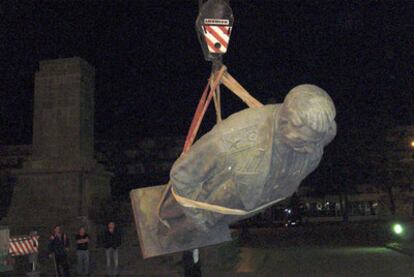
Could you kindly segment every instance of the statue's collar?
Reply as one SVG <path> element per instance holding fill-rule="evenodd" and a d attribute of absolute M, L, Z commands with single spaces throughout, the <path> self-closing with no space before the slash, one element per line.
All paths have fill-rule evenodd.
<path fill-rule="evenodd" d="M 273 130 L 273 144 L 275 149 L 278 154 L 281 154 L 282 152 L 291 151 L 291 150 L 287 145 L 282 142 L 282 140 L 281 136 L 279 132 L 279 123 L 280 111 L 282 107 L 282 104 L 277 104 L 274 111 L 272 117 L 274 119 Z"/>

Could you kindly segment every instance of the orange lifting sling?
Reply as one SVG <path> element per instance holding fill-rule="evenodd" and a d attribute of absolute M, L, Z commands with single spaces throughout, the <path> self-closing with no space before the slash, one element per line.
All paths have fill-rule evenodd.
<path fill-rule="evenodd" d="M 222 65 L 220 69 L 214 73 L 212 73 L 197 106 L 189 131 L 186 138 L 182 153 L 183 154 L 189 151 L 194 141 L 207 109 L 213 98 L 217 117 L 217 122 L 218 124 L 221 120 L 220 85 L 223 84 L 232 92 L 240 98 L 248 107 L 253 108 L 261 107 L 264 105 L 256 99 L 233 78 L 228 72 L 226 66 Z M 179 203 L 184 206 L 208 210 L 225 214 L 242 215 L 254 212 L 281 200 L 272 201 L 272 202 L 251 211 L 247 211 L 235 209 L 231 209 L 219 206 L 201 202 L 179 196 L 173 191 L 171 182 L 169 182 L 161 198 L 158 208 L 158 216 L 161 222 L 169 228 L 169 225 L 167 221 L 161 218 L 160 213 L 163 204 L 170 192 L 177 201 Z"/>

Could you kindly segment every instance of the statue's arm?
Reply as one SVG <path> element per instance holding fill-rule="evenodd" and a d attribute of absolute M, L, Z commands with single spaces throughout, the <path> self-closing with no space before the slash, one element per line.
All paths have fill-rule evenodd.
<path fill-rule="evenodd" d="M 170 178 L 177 193 L 178 193 L 182 196 L 195 199 L 197 196 L 204 182 L 208 180 L 221 170 L 224 165 L 224 161 L 222 152 L 222 143 L 218 136 L 213 132 L 204 136 L 193 145 L 190 151 L 180 157 L 174 164 L 170 173 Z"/>

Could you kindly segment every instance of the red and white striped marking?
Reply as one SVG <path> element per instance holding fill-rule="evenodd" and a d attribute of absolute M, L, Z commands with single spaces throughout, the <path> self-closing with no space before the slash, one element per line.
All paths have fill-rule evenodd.
<path fill-rule="evenodd" d="M 230 38 L 231 31 L 231 27 L 229 26 L 217 25 L 210 25 L 206 24 L 202 27 L 204 27 L 204 33 L 205 37 L 208 47 L 210 53 L 224 54 L 227 50 Z"/>
<path fill-rule="evenodd" d="M 27 255 L 38 252 L 38 236 L 18 236 L 14 237 L 10 237 L 9 252 L 12 256 L 18 256 Z"/>

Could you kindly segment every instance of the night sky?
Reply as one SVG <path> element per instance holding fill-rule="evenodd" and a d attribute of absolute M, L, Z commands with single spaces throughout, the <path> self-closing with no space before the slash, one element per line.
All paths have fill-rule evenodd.
<path fill-rule="evenodd" d="M 196 0 L 160 1 L 2 1 L 0 5 L 0 142 L 8 144 L 31 143 L 34 82 L 34 75 L 40 60 L 79 56 L 96 67 L 96 105 L 95 128 L 97 139 L 132 140 L 147 136 L 166 135 L 185 135 L 194 110 L 210 71 L 210 64 L 204 61 L 194 29 L 194 24 L 198 9 Z M 273 99 L 279 102 L 293 86 L 303 83 L 313 83 L 327 90 L 337 106 L 338 136 L 356 128 L 368 129 L 373 132 L 397 124 L 409 124 L 414 122 L 413 65 L 414 12 L 413 1 L 239 1 L 231 0 L 235 21 L 228 53 L 223 59 L 231 74 L 263 103 Z M 232 95 L 226 92 L 223 97 L 224 116 L 245 107 Z M 206 127 L 214 123 L 214 113 L 210 111 Z"/>

